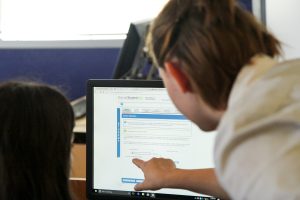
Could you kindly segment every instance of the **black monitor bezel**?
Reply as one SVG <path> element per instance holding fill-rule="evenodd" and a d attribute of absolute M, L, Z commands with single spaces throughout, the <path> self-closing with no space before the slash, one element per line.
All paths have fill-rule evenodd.
<path fill-rule="evenodd" d="M 93 87 L 129 87 L 160 88 L 164 88 L 163 82 L 159 80 L 88 80 L 87 85 L 87 128 L 86 145 L 87 149 L 86 154 L 87 161 L 86 166 L 86 177 L 87 175 L 86 184 L 86 190 L 88 199 L 96 200 L 99 199 L 118 199 L 122 200 L 129 199 L 154 199 L 150 197 L 146 197 L 126 196 L 115 195 L 105 194 L 101 193 L 101 194 L 93 192 L 93 169 L 94 171 L 93 164 L 93 130 L 94 124 L 93 120 L 94 116 L 93 108 L 94 102 L 94 98 Z M 194 199 L 195 197 L 189 197 L 181 195 L 175 195 L 159 194 L 155 193 L 156 196 L 155 199 L 167 200 L 168 199 Z M 203 197 L 201 199 L 214 199 L 216 198 Z M 200 195 L 196 197 L 202 197 Z M 135 192 L 133 191 L 127 191 L 130 192 Z"/>
<path fill-rule="evenodd" d="M 142 55 L 144 50 L 145 42 L 145 38 L 147 34 L 150 21 L 145 21 L 130 23 L 128 33 L 127 31 L 127 36 L 121 49 L 120 50 L 115 67 L 113 72 L 112 79 L 127 79 L 129 78 L 134 79 L 137 75 L 136 73 L 143 67 L 145 63 L 146 57 Z"/>
<path fill-rule="evenodd" d="M 104 199 L 142 199 L 137 197 L 121 197 L 116 195 L 112 195 L 98 194 L 93 193 L 93 169 L 94 171 L 93 164 L 93 130 L 94 124 L 93 120 L 94 116 L 93 108 L 94 102 L 94 97 L 93 88 L 96 87 L 141 87 L 160 88 L 164 88 L 162 81 L 156 81 L 134 80 L 88 80 L 87 85 L 87 115 L 86 121 L 87 125 L 86 140 L 86 160 L 87 158 L 86 167 L 86 190 L 88 199 L 92 199 L 94 200 L 106 198 Z"/>

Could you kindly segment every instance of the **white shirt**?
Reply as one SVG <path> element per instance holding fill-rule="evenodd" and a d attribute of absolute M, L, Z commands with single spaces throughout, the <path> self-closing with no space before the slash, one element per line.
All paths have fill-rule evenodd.
<path fill-rule="evenodd" d="M 285 199 L 300 199 L 300 59 L 286 62 L 278 63 L 274 60 L 266 56 L 258 56 L 252 59 L 252 64 L 243 68 L 236 81 L 230 96 L 227 110 L 219 124 L 214 153 L 215 159 L 217 176 L 220 182 L 223 187 L 233 199 L 251 199 L 255 200 L 260 199 L 268 200 Z"/>

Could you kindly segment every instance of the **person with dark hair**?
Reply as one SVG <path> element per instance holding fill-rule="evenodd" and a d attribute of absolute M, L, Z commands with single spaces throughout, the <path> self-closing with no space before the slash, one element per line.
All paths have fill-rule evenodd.
<path fill-rule="evenodd" d="M 69 188 L 70 158 L 73 137 L 74 117 L 73 110 L 67 99 L 57 90 L 51 87 L 42 84 L 19 82 L 9 82 L 0 85 L 0 186 L 0 200 L 72 200 Z"/>
<path fill-rule="evenodd" d="M 148 161 L 133 158 L 133 163 L 143 171 L 145 180 L 135 186 L 135 190 L 155 190 L 163 188 L 179 188 L 223 198 L 242 199 L 300 199 L 300 77 L 300 60 L 278 62 L 277 58 L 280 54 L 280 42 L 261 25 L 251 14 L 244 10 L 233 0 L 170 0 L 151 25 L 147 44 L 151 58 L 158 67 L 162 79 L 171 99 L 179 110 L 203 130 L 207 131 L 218 130 L 214 150 L 215 169 L 196 169 L 192 170 L 178 169 L 172 160 L 161 158 L 154 158 Z"/>

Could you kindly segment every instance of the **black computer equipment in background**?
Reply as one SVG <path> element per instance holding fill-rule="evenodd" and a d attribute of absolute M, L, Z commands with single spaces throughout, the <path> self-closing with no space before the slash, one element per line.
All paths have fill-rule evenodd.
<path fill-rule="evenodd" d="M 145 43 L 145 38 L 149 27 L 150 21 L 143 21 L 145 22 L 130 23 L 129 30 L 127 34 L 127 38 L 125 40 L 122 48 L 119 55 L 117 63 L 115 67 L 112 79 L 153 79 L 150 74 L 158 74 L 155 70 L 150 61 L 144 49 Z M 83 117 L 86 113 L 86 101 L 85 97 L 82 97 L 72 102 L 72 105 L 76 120 L 77 119 Z"/>
<path fill-rule="evenodd" d="M 145 48 L 145 41 L 148 31 L 151 20 L 146 21 L 134 22 L 130 24 L 127 36 L 120 51 L 114 70 L 113 74 L 112 79 L 138 79 L 155 80 L 160 79 L 158 73 L 157 68 L 153 66 L 151 61 L 147 54 L 147 50 Z M 242 7 L 250 12 L 260 19 L 263 22 L 265 22 L 265 0 L 259 0 L 258 6 L 253 6 L 254 4 L 252 0 L 238 0 L 238 2 Z M 85 115 L 85 98 L 80 98 L 81 101 L 77 101 L 72 104 L 75 114 L 76 118 L 79 118 Z"/>
<path fill-rule="evenodd" d="M 131 23 L 128 31 L 127 36 L 121 49 L 114 71 L 113 75 L 113 79 L 154 79 L 148 74 L 155 74 L 152 66 L 145 49 L 145 40 L 149 27 L 150 21 Z"/>
<path fill-rule="evenodd" d="M 157 68 L 153 66 L 151 61 L 147 55 L 145 47 L 145 41 L 146 37 L 149 27 L 151 21 L 146 21 L 142 22 L 131 23 L 128 31 L 127 36 L 121 49 L 119 55 L 114 71 L 112 79 L 144 79 L 148 80 L 159 79 Z M 259 18 L 263 18 L 263 13 L 257 13 L 257 8 L 260 10 L 263 6 L 263 2 L 259 7 L 253 7 L 253 0 L 238 0 L 238 3 L 245 9 L 254 14 Z M 262 15 L 258 17 L 257 15 Z"/>

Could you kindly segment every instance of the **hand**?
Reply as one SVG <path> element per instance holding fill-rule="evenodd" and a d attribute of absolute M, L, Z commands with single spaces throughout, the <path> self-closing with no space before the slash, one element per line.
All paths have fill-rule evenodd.
<path fill-rule="evenodd" d="M 145 179 L 142 183 L 137 184 L 134 189 L 137 191 L 144 190 L 157 190 L 162 188 L 167 187 L 168 182 L 169 180 L 168 179 L 172 173 L 172 172 L 176 170 L 176 167 L 174 163 L 171 159 L 157 158 L 153 158 L 148 161 L 144 161 L 139 159 L 133 159 L 132 162 L 143 171 Z"/>

